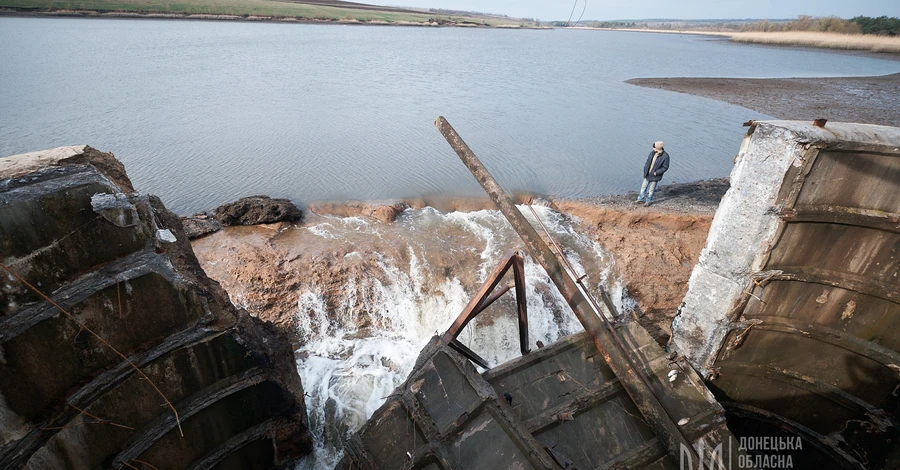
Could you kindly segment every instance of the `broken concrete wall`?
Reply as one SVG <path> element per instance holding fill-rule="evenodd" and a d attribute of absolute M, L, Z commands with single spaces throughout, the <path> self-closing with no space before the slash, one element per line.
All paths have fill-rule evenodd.
<path fill-rule="evenodd" d="M 709 231 L 706 247 L 702 251 L 690 277 L 688 292 L 673 323 L 673 341 L 697 369 L 708 374 L 706 360 L 713 356 L 727 331 L 730 320 L 727 315 L 728 309 L 736 302 L 776 231 L 779 221 L 773 210 L 775 201 L 788 168 L 793 165 L 799 165 L 803 148 L 808 142 L 784 128 L 760 123 L 744 138 L 730 178 L 731 185 L 719 206 Z"/>
<path fill-rule="evenodd" d="M 792 121 L 754 122 L 744 140 L 731 174 L 731 186 L 720 204 L 710 229 L 706 245 L 690 277 L 688 292 L 673 323 L 673 342 L 702 374 L 709 376 L 714 359 L 726 335 L 735 325 L 731 324 L 735 309 L 740 302 L 753 274 L 761 270 L 785 222 L 780 212 L 784 205 L 779 196 L 783 189 L 792 183 L 795 174 L 788 170 L 798 171 L 805 163 L 809 149 L 831 142 L 852 142 L 900 146 L 900 130 L 891 127 L 838 123 L 829 123 L 823 128 Z"/>
<path fill-rule="evenodd" d="M 804 452 L 794 456 L 796 468 L 818 468 L 836 461 L 840 468 L 900 468 L 900 287 L 900 128 L 840 123 L 817 127 L 805 123 L 778 121 L 752 125 L 732 176 L 732 185 L 719 208 L 698 267 L 693 271 L 688 293 L 673 326 L 675 343 L 705 375 L 729 417 L 729 426 L 738 435 L 778 435 L 784 433 L 802 439 Z"/>
<path fill-rule="evenodd" d="M 167 211 L 159 199 L 135 193 L 122 165 L 112 155 L 79 145 L 0 159 L 0 259 L 4 266 L 0 286 L 0 468 L 119 468 L 145 462 L 157 468 L 271 468 L 301 457 L 311 450 L 302 388 L 290 347 L 274 328 L 233 307 L 224 291 L 200 269 L 178 217 Z"/>

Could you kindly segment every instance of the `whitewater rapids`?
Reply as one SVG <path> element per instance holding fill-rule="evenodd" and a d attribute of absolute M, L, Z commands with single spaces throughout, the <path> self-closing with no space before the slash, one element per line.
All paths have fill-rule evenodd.
<path fill-rule="evenodd" d="M 357 431 L 411 371 L 421 349 L 433 335 L 444 333 L 509 249 L 522 249 L 522 243 L 499 211 L 454 212 L 444 214 L 429 208 L 405 210 L 391 225 L 354 217 L 326 217 L 296 228 L 280 243 L 335 246 L 329 269 L 344 275 L 338 286 L 322 286 L 317 277 L 299 278 L 296 318 L 302 345 L 298 351 L 297 368 L 304 386 L 315 451 L 298 465 L 298 470 L 332 469 L 341 458 L 344 440 Z M 633 305 L 614 275 L 612 261 L 599 245 L 575 231 L 572 219 L 547 207 L 533 206 L 553 237 L 561 245 L 578 273 L 586 271 L 593 294 L 601 287 L 609 292 L 620 312 L 627 312 Z M 583 329 L 541 267 L 526 257 L 525 273 L 531 347 L 539 340 L 547 344 Z M 513 290 L 467 325 L 458 339 L 495 366 L 519 355 L 517 323 Z M 538 227 L 526 205 L 519 209 Z"/>

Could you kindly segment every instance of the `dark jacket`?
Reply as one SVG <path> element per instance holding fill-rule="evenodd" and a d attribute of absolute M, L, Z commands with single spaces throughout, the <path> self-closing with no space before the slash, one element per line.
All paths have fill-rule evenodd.
<path fill-rule="evenodd" d="M 644 168 L 643 177 L 652 182 L 658 182 L 662 179 L 663 173 L 669 169 L 669 156 L 665 150 L 663 150 L 662 154 L 658 157 L 654 167 L 651 169 L 650 167 L 655 151 L 651 151 L 645 164 Z"/>

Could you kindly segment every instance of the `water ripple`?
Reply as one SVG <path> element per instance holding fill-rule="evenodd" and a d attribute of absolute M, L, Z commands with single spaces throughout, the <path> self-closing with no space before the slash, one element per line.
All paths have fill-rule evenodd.
<path fill-rule="evenodd" d="M 820 52 L 745 46 L 737 47 L 700 37 L 589 31 L 514 31 L 201 22 L 26 18 L 0 18 L 0 104 L 0 156 L 81 142 L 118 155 L 138 189 L 160 195 L 170 208 L 182 214 L 207 209 L 248 194 L 271 194 L 303 202 L 330 199 L 378 199 L 436 194 L 478 194 L 480 190 L 430 123 L 444 114 L 502 183 L 510 188 L 569 197 L 583 197 L 632 190 L 651 142 L 664 139 L 672 157 L 672 168 L 663 183 L 728 175 L 747 119 L 766 117 L 745 109 L 707 99 L 622 84 L 622 80 L 641 76 L 694 76 L 765 77 L 886 74 L 900 71 L 898 62 Z"/>

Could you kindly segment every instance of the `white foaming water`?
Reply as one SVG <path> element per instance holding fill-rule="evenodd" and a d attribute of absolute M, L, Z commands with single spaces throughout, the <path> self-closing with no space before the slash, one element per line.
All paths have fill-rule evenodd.
<path fill-rule="evenodd" d="M 391 225 L 360 223 L 360 219 L 330 218 L 325 222 L 307 228 L 311 234 L 330 240 L 364 237 L 377 238 L 396 247 L 393 256 L 374 254 L 377 268 L 344 280 L 338 299 L 326 299 L 316 284 L 304 285 L 298 294 L 298 322 L 303 345 L 299 351 L 298 368 L 307 396 L 306 400 L 315 446 L 314 454 L 301 461 L 297 469 L 331 469 L 340 461 L 344 439 L 360 428 L 411 371 L 420 351 L 433 335 L 445 332 L 508 249 L 521 248 L 521 242 L 498 210 L 443 214 L 430 208 L 406 211 Z M 549 343 L 583 329 L 541 266 L 526 258 L 525 273 L 530 341 Z M 459 338 L 493 366 L 519 356 L 518 330 L 512 291 L 469 324 Z M 586 267 L 593 287 L 604 287 L 622 308 L 622 291 L 620 283 L 612 279 L 612 264 L 607 254 L 592 240 L 575 232 L 570 219 L 546 207 L 534 207 L 555 239 L 562 245 L 574 267 L 581 274 Z M 342 259 L 367 255 L 352 251 Z M 530 212 L 524 206 L 519 209 L 530 218 Z"/>

